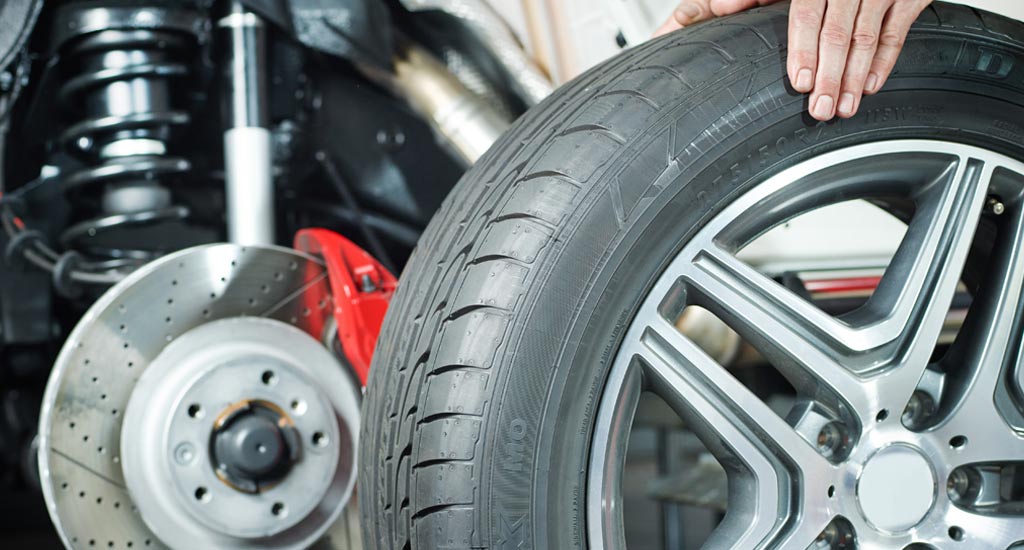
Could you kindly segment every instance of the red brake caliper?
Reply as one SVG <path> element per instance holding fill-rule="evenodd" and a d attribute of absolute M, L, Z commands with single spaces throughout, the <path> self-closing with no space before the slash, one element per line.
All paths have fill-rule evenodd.
<path fill-rule="evenodd" d="M 365 385 L 372 357 L 388 305 L 397 285 L 397 279 L 371 255 L 341 235 L 325 229 L 303 229 L 296 234 L 294 245 L 296 249 L 321 258 L 327 267 L 333 302 L 333 314 L 338 326 L 338 334 L 344 354 L 363 385 Z"/>

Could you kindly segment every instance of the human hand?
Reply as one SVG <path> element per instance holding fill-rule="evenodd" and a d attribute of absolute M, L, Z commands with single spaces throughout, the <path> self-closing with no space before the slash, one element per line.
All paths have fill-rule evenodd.
<path fill-rule="evenodd" d="M 790 7 L 787 71 L 791 84 L 796 91 L 810 94 L 808 111 L 814 119 L 826 121 L 835 117 L 850 118 L 857 112 L 863 95 L 875 94 L 886 81 L 895 64 L 911 25 L 932 0 L 793 0 Z M 780 0 L 684 0 L 665 24 L 656 31 L 657 36 L 700 21 L 774 3 Z"/>

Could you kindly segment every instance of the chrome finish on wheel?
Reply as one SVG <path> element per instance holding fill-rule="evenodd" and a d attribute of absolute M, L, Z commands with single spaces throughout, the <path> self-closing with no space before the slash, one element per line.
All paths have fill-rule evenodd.
<path fill-rule="evenodd" d="M 354 480 L 354 452 L 358 430 L 358 390 L 335 356 L 318 342 L 330 316 L 330 296 L 324 267 L 314 259 L 289 249 L 221 244 L 192 248 L 145 265 L 101 297 L 72 332 L 59 356 L 45 393 L 40 428 L 40 466 L 43 489 L 51 516 L 67 547 L 276 548 L 309 548 L 336 520 L 350 497 Z"/>
<path fill-rule="evenodd" d="M 730 491 L 726 516 L 707 544 L 710 548 L 856 548 L 1007 548 L 1024 539 L 1024 516 L 1019 505 L 999 497 L 999 471 L 1024 461 L 1020 335 L 1024 265 L 1024 164 L 994 152 L 948 142 L 905 140 L 856 146 L 812 158 L 763 182 L 723 209 L 687 243 L 659 277 L 632 320 L 612 366 L 593 437 L 587 496 L 588 538 L 592 548 L 620 548 L 625 544 L 619 493 L 631 421 L 640 392 L 652 391 L 665 400 L 727 470 Z M 827 204 L 859 198 L 914 206 L 905 238 L 868 304 L 842 317 L 832 317 L 737 258 L 737 252 L 767 230 L 799 214 Z M 676 319 L 691 304 L 710 310 L 756 348 L 796 389 L 796 404 L 788 411 L 776 411 L 677 329 Z M 942 358 L 933 356 L 946 317 L 970 255 L 982 266 L 968 317 L 955 342 Z M 976 258 L 972 245 L 981 225 L 996 235 L 991 248 Z"/>

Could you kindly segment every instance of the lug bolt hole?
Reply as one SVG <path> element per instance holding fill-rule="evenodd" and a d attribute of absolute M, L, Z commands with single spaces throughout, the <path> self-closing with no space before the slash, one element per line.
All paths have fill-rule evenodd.
<path fill-rule="evenodd" d="M 272 505 L 271 510 L 272 514 L 276 517 L 284 517 L 287 513 L 286 506 L 280 502 L 276 502 Z"/>
<path fill-rule="evenodd" d="M 952 471 L 947 481 L 947 494 L 954 503 L 963 504 L 968 504 L 979 495 L 982 480 L 979 472 L 973 468 L 969 467 L 961 467 Z"/>
<path fill-rule="evenodd" d="M 960 435 L 950 438 L 949 444 L 951 448 L 956 449 L 960 449 L 964 447 L 968 442 L 967 437 Z"/>
<path fill-rule="evenodd" d="M 961 541 L 964 539 L 965 533 L 963 529 L 957 526 L 953 526 L 948 529 L 948 534 L 951 539 L 957 541 Z"/>
<path fill-rule="evenodd" d="M 925 392 L 919 390 L 914 392 L 903 413 L 901 419 L 904 426 L 911 430 L 922 430 L 929 424 L 937 409 L 937 405 L 934 399 L 930 395 Z"/>
<path fill-rule="evenodd" d="M 307 409 L 307 405 L 305 401 L 301 399 L 293 399 L 290 404 L 290 408 L 298 415 L 303 415 Z"/>
<path fill-rule="evenodd" d="M 825 425 L 820 431 L 817 438 L 817 446 L 822 455 L 833 460 L 841 460 L 845 455 L 849 445 L 849 439 L 846 431 L 846 427 L 840 422 L 834 421 Z"/>
<path fill-rule="evenodd" d="M 322 432 L 317 431 L 312 436 L 312 442 L 314 446 L 321 448 L 325 447 L 329 444 L 329 439 L 327 435 Z"/>
<path fill-rule="evenodd" d="M 883 409 L 877 413 L 876 418 L 876 422 L 882 422 L 886 420 L 889 416 L 889 412 L 888 409 Z"/>
<path fill-rule="evenodd" d="M 209 502 L 211 498 L 211 495 L 206 487 L 200 486 L 195 490 L 194 495 L 196 500 L 200 502 Z"/>
<path fill-rule="evenodd" d="M 277 376 L 273 371 L 267 370 L 262 373 L 261 377 L 262 383 L 269 386 L 277 383 Z"/>
<path fill-rule="evenodd" d="M 189 417 L 194 419 L 198 419 L 204 417 L 204 413 L 201 406 L 198 404 L 192 404 L 188 407 L 187 412 Z"/>
<path fill-rule="evenodd" d="M 833 485 L 834 486 L 829 486 L 827 493 L 829 498 L 833 498 L 835 495 L 835 486 Z"/>

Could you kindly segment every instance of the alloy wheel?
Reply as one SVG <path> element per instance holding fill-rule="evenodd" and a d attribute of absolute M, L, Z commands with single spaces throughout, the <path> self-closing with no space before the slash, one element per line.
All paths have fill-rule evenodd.
<path fill-rule="evenodd" d="M 903 140 L 855 146 L 812 158 L 758 184 L 711 218 L 682 248 L 653 283 L 631 321 L 610 371 L 593 434 L 587 495 L 588 538 L 592 548 L 621 548 L 625 543 L 621 504 L 622 477 L 630 428 L 641 392 L 651 391 L 667 402 L 727 471 L 729 497 L 726 515 L 705 545 L 712 548 L 904 548 L 914 550 L 945 548 L 1010 548 L 1024 540 L 1024 507 L 1004 485 L 1024 458 L 1024 389 L 1020 339 L 1024 248 L 1024 164 L 996 152 L 950 142 Z M 907 232 L 873 295 L 862 308 L 833 317 L 737 257 L 739 250 L 773 227 L 823 205 L 853 199 L 910 207 Z M 675 321 L 689 305 L 710 310 L 762 354 L 796 391 L 791 409 L 780 414 L 676 328 Z M 969 314 L 953 345 L 935 353 L 946 316 L 968 265 L 980 265 Z"/>

